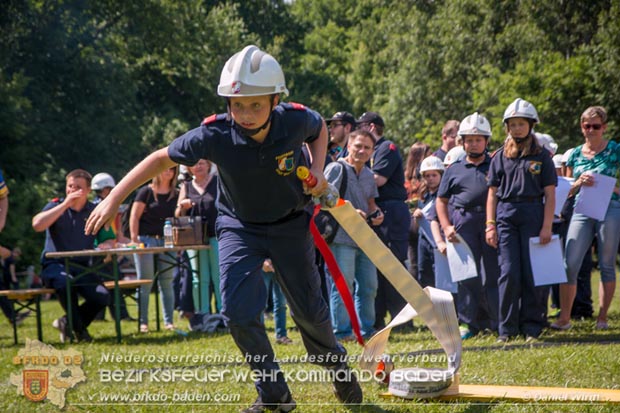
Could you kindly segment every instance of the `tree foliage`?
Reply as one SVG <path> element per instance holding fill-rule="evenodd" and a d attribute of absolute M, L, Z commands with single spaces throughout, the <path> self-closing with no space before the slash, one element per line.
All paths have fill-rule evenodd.
<path fill-rule="evenodd" d="M 31 262 L 41 248 L 41 237 L 30 230 L 30 219 L 49 198 L 64 193 L 64 173 L 79 166 L 94 173 L 105 171 L 118 178 L 150 151 L 165 144 L 209 114 L 225 110 L 225 102 L 214 93 L 225 59 L 251 42 L 269 51 L 283 64 L 292 100 L 304 103 L 326 116 L 343 109 L 359 115 L 365 110 L 379 111 L 387 122 L 387 134 L 404 149 L 419 139 L 437 148 L 441 127 L 447 119 L 460 119 L 477 110 L 492 120 L 494 147 L 505 139 L 501 117 L 506 106 L 518 96 L 535 103 L 542 121 L 538 129 L 555 137 L 562 151 L 582 142 L 577 120 L 587 105 L 605 105 L 610 115 L 609 137 L 619 133 L 616 119 L 620 105 L 620 8 L 618 2 L 595 0 L 586 4 L 572 0 L 406 0 L 398 2 L 382 0 L 191 0 L 134 0 L 5 0 L 0 11 L 0 163 L 11 190 L 9 222 L 0 239 L 5 246 L 21 244 Z"/>

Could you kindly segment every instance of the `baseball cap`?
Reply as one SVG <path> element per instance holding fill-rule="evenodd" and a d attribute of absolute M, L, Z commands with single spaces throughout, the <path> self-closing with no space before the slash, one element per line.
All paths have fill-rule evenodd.
<path fill-rule="evenodd" d="M 361 116 L 357 121 L 358 124 L 363 123 L 372 123 L 381 126 L 385 126 L 384 123 L 383 119 L 375 112 L 366 112 L 361 115 Z"/>
<path fill-rule="evenodd" d="M 333 121 L 340 121 L 351 124 L 352 126 L 356 126 L 356 122 L 354 117 L 351 113 L 344 111 L 339 111 L 334 114 L 331 118 L 327 119 L 326 120 L 327 123 L 331 123 Z"/>

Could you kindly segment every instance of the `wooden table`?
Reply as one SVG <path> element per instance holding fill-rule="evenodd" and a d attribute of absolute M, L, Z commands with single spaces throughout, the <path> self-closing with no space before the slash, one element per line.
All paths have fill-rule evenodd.
<path fill-rule="evenodd" d="M 120 299 L 118 257 L 136 254 L 154 254 L 173 253 L 186 250 L 202 250 L 211 248 L 207 245 L 190 245 L 186 246 L 160 247 L 154 247 L 138 248 L 128 247 L 108 249 L 97 249 L 55 252 L 49 252 L 45 254 L 46 258 L 64 260 L 66 272 L 74 277 L 66 277 L 67 291 L 67 308 L 68 334 L 71 342 L 73 339 L 72 304 L 71 297 L 72 283 L 88 273 L 95 273 L 110 279 L 114 282 L 115 323 L 117 339 L 117 343 L 121 343 Z M 72 262 L 72 259 L 86 257 L 110 257 L 113 271 L 111 275 L 101 271 L 102 267 L 108 264 L 109 260 L 104 260 L 100 263 L 91 267 Z M 70 267 L 76 268 L 83 272 L 74 274 L 70 271 Z M 155 282 L 158 274 L 163 269 L 158 268 L 153 278 L 153 282 Z M 157 326 L 159 331 L 159 314 L 157 314 Z M 172 266 L 177 265 L 177 261 L 169 263 Z"/>

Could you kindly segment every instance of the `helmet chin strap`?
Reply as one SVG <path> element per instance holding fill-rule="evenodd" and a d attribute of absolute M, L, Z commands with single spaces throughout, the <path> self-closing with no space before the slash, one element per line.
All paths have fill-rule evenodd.
<path fill-rule="evenodd" d="M 468 152 L 467 155 L 469 157 L 475 159 L 482 157 L 484 154 L 484 152 L 477 153 L 473 152 Z"/>

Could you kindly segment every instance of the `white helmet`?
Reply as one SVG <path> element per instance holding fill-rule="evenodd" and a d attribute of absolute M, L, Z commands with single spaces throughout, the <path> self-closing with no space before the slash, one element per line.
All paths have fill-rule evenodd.
<path fill-rule="evenodd" d="M 490 137 L 492 135 L 491 130 L 491 126 L 488 120 L 484 116 L 479 114 L 476 112 L 463 119 L 459 126 L 458 135 L 462 136 L 469 135 L 481 135 L 486 137 Z"/>
<path fill-rule="evenodd" d="M 445 169 L 443 163 L 440 158 L 430 155 L 432 156 L 430 156 L 426 158 L 421 162 L 420 171 L 421 174 L 427 171 L 433 170 L 444 171 Z"/>
<path fill-rule="evenodd" d="M 220 82 L 218 88 L 218 95 L 226 97 L 247 96 L 257 96 L 284 93 L 288 95 L 288 89 L 286 88 L 284 74 L 279 64 L 272 56 L 261 50 L 257 46 L 251 45 L 245 47 L 242 51 L 235 54 L 227 61 L 221 73 Z"/>
<path fill-rule="evenodd" d="M 540 145 L 550 152 L 552 156 L 555 155 L 556 152 L 558 148 L 557 142 L 556 144 L 553 138 L 553 137 L 548 134 L 541 133 L 535 132 L 535 135 Z"/>
<path fill-rule="evenodd" d="M 98 173 L 92 178 L 91 185 L 91 189 L 96 191 L 101 190 L 107 187 L 114 188 L 115 186 L 115 182 L 112 176 L 107 173 Z"/>
<path fill-rule="evenodd" d="M 513 118 L 524 118 L 532 120 L 538 124 L 539 120 L 538 114 L 535 107 L 529 102 L 520 98 L 516 98 L 506 109 L 503 116 L 503 121 L 505 124 L 507 120 Z"/>
<path fill-rule="evenodd" d="M 464 146 L 458 145 L 449 150 L 446 155 L 444 159 L 443 163 L 446 167 L 457 161 L 459 161 L 465 158 L 466 157 L 466 153 L 463 147 Z"/>
<path fill-rule="evenodd" d="M 568 162 L 568 160 L 570 157 L 575 148 L 570 148 L 562 154 L 562 163 L 564 164 Z"/>
<path fill-rule="evenodd" d="M 561 154 L 555 154 L 557 155 L 553 155 L 552 160 L 556 169 L 558 168 L 562 168 L 562 159 L 563 155 Z"/>

